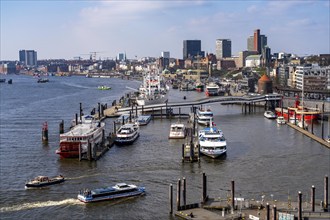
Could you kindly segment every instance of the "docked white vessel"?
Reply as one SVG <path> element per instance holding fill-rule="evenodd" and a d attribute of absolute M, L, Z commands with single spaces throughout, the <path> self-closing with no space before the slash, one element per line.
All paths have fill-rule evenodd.
<path fill-rule="evenodd" d="M 115 143 L 120 145 L 131 144 L 139 137 L 139 125 L 135 123 L 129 123 L 121 126 L 116 133 Z"/>
<path fill-rule="evenodd" d="M 220 89 L 219 85 L 215 84 L 217 83 L 211 82 L 207 84 L 205 90 L 205 94 L 208 96 L 218 96 L 219 94 Z"/>
<path fill-rule="evenodd" d="M 143 83 L 140 87 L 139 90 L 139 94 L 136 100 L 137 105 L 141 106 L 154 104 L 158 104 L 165 103 L 168 99 L 168 92 L 169 88 L 166 84 L 164 79 L 158 74 L 160 73 L 150 73 L 150 72 L 145 75 L 143 79 Z"/>
<path fill-rule="evenodd" d="M 199 131 L 199 138 L 200 152 L 205 155 L 214 158 L 216 158 L 224 154 L 226 154 L 227 150 L 227 145 L 225 137 L 222 131 L 213 126 L 211 121 L 210 126 Z"/>
<path fill-rule="evenodd" d="M 199 124 L 204 125 L 209 125 L 210 121 L 214 120 L 213 119 L 213 111 L 212 113 L 211 109 L 207 108 L 208 109 L 204 108 L 199 108 L 201 109 L 197 109 L 196 115 L 197 121 Z"/>
<path fill-rule="evenodd" d="M 264 112 L 264 117 L 266 117 L 268 119 L 276 119 L 276 114 L 273 112 L 269 110 L 268 110 Z"/>
<path fill-rule="evenodd" d="M 60 134 L 60 147 L 55 152 L 64 158 L 79 158 L 79 152 L 83 154 L 87 153 L 88 143 L 92 143 L 94 145 L 102 144 L 104 139 L 104 135 L 105 123 L 99 121 L 95 121 L 93 117 L 89 116 L 85 116 L 81 122 L 73 127 L 66 133 Z"/>
<path fill-rule="evenodd" d="M 186 136 L 186 128 L 185 124 L 179 122 L 171 124 L 169 136 L 169 139 L 184 139 Z"/>

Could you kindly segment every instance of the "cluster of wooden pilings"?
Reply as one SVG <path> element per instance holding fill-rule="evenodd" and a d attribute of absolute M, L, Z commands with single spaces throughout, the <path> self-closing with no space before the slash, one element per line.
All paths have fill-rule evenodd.
<path fill-rule="evenodd" d="M 207 177 L 205 173 L 202 174 L 202 194 L 201 201 L 196 203 L 187 204 L 187 183 L 186 178 L 180 179 L 177 182 L 176 205 L 176 211 L 173 210 L 173 185 L 170 183 L 169 190 L 169 213 L 185 219 L 191 219 L 195 218 L 200 219 L 209 219 L 213 218 L 220 219 L 246 219 L 246 217 L 257 220 L 262 219 L 271 220 L 284 219 L 283 216 L 290 216 L 293 220 L 313 219 L 316 215 L 318 219 L 325 218 L 330 219 L 329 207 L 328 176 L 324 176 L 324 197 L 319 206 L 316 205 L 315 190 L 314 186 L 311 187 L 310 198 L 310 208 L 303 208 L 302 192 L 299 190 L 297 197 L 297 202 L 294 204 L 295 208 L 292 208 L 294 202 L 282 202 L 274 200 L 267 202 L 264 206 L 264 200 L 261 204 L 259 201 L 250 200 L 248 203 L 249 205 L 242 208 L 242 203 L 240 209 L 238 209 L 238 202 L 246 201 L 242 198 L 235 198 L 235 182 L 231 181 L 230 195 L 224 200 L 217 200 L 210 198 L 207 192 Z M 213 209 L 222 210 L 222 215 L 209 211 Z M 225 215 L 225 210 L 229 211 Z M 287 219 L 292 219 L 290 218 L 284 218 Z"/>

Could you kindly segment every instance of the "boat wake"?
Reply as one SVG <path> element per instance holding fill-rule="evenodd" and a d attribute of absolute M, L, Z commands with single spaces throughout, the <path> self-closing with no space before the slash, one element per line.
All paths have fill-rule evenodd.
<path fill-rule="evenodd" d="M 51 201 L 41 202 L 27 203 L 23 203 L 23 204 L 6 207 L 1 207 L 0 209 L 0 213 L 5 212 L 9 212 L 20 211 L 30 209 L 48 207 L 52 206 L 69 205 L 80 205 L 84 204 L 82 203 L 76 199 L 64 199 L 66 200 L 58 201 Z"/>
<path fill-rule="evenodd" d="M 84 86 L 77 84 L 65 82 L 61 83 L 63 84 L 71 87 L 81 88 L 90 89 L 95 87 L 93 87 Z"/>
<path fill-rule="evenodd" d="M 134 91 L 140 91 L 138 89 L 126 86 L 126 88 Z"/>

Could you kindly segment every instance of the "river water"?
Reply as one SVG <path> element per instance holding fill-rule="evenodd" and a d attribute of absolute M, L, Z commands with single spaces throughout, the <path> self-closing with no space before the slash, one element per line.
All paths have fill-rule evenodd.
<path fill-rule="evenodd" d="M 13 84 L 0 84 L 1 99 L 0 126 L 0 219 L 172 219 L 169 213 L 168 191 L 169 184 L 173 184 L 175 193 L 177 180 L 184 177 L 187 181 L 187 203 L 199 203 L 202 195 L 201 185 L 202 173 L 205 172 L 208 178 L 208 193 L 211 198 L 223 198 L 227 196 L 231 180 L 235 181 L 236 195 L 250 199 L 260 200 L 263 194 L 267 201 L 273 194 L 273 199 L 285 201 L 289 196 L 296 200 L 298 191 L 302 191 L 304 200 L 308 199 L 311 186 L 315 184 L 317 200 L 323 200 L 323 177 L 330 174 L 330 150 L 286 125 L 280 126 L 273 120 L 268 120 L 263 117 L 263 108 L 251 114 L 243 114 L 241 106 L 212 104 L 211 108 L 215 114 L 215 122 L 223 131 L 227 139 L 228 147 L 227 156 L 219 159 L 213 159 L 202 156 L 200 163 L 181 163 L 181 146 L 185 140 L 168 140 L 170 124 L 178 119 L 156 119 L 141 129 L 140 138 L 131 146 L 114 146 L 97 162 L 81 161 L 77 159 L 60 159 L 55 152 L 59 143 L 59 123 L 63 120 L 67 131 L 71 121 L 79 111 L 79 105 L 81 101 L 85 115 L 97 107 L 97 103 L 107 103 L 109 107 L 112 102 L 139 86 L 140 82 L 133 80 L 124 80 L 115 78 L 51 77 L 49 83 L 37 83 L 35 78 L 28 76 L 12 75 L 4 77 L 13 79 Z M 96 188 L 113 185 L 118 182 L 132 183 L 146 187 L 146 195 L 136 198 L 90 204 L 83 204 L 76 199 L 79 190 L 85 188 Z M 25 181 L 39 175 L 55 176 L 59 174 L 65 175 L 67 182 L 42 189 L 28 190 L 24 188 Z M 202 93 L 171 90 L 169 101 L 183 101 L 183 95 L 188 101 L 205 97 Z M 49 143 L 45 146 L 41 140 L 42 123 L 48 121 L 49 131 Z M 322 122 L 314 123 L 314 132 L 320 136 Z M 107 132 L 112 130 L 112 119 L 106 119 Z M 112 86 L 111 90 L 98 90 L 97 85 Z M 180 111 L 188 112 L 188 108 Z"/>

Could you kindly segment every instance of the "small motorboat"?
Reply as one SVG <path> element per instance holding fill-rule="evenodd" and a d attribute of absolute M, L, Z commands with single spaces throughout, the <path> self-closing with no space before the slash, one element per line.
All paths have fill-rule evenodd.
<path fill-rule="evenodd" d="M 276 114 L 273 112 L 268 110 L 264 112 L 264 117 L 268 118 L 269 119 L 276 119 Z"/>
<path fill-rule="evenodd" d="M 276 120 L 277 120 L 277 124 L 283 125 L 281 124 L 286 124 L 286 121 L 284 117 L 282 116 L 278 116 Z"/>
<path fill-rule="evenodd" d="M 185 124 L 178 122 L 179 123 L 175 123 L 171 124 L 169 136 L 169 139 L 184 139 L 186 136 L 186 128 Z"/>
<path fill-rule="evenodd" d="M 49 82 L 49 79 L 47 78 L 39 78 L 37 81 L 37 83 L 44 83 Z"/>
<path fill-rule="evenodd" d="M 42 176 L 38 176 L 35 178 L 26 182 L 25 187 L 26 188 L 37 188 L 51 185 L 61 183 L 65 181 L 65 178 L 61 175 L 57 175 L 59 176 L 52 177 Z"/>
<path fill-rule="evenodd" d="M 102 90 L 109 90 L 112 88 L 104 85 L 102 85 L 97 87 L 99 88 L 97 89 Z"/>

